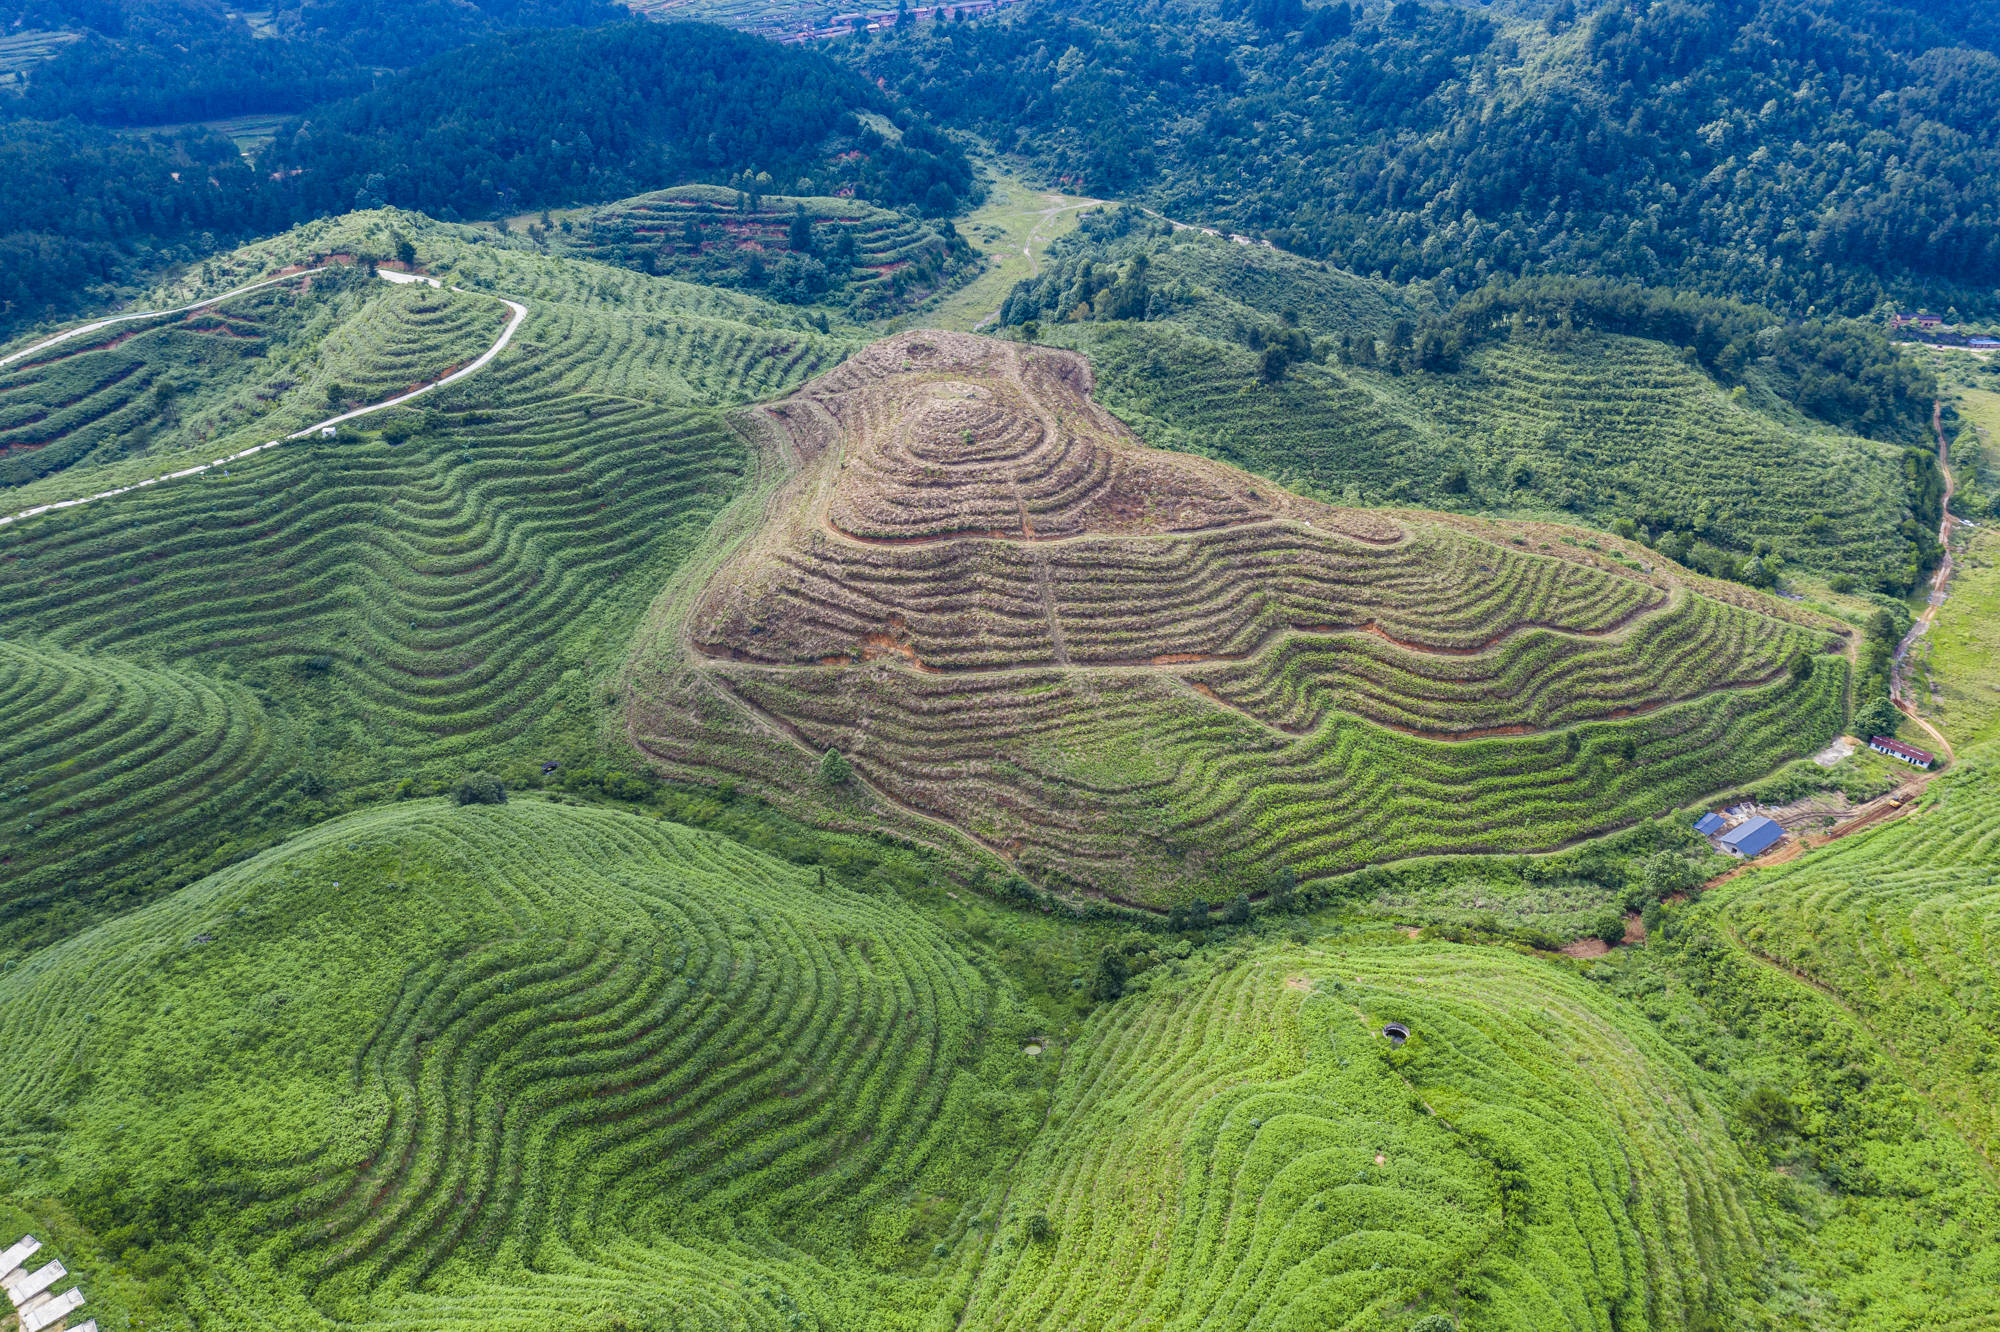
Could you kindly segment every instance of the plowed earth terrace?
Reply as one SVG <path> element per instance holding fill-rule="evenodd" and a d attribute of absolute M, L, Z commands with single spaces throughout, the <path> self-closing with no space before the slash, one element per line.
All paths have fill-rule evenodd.
<path fill-rule="evenodd" d="M 1830 627 L 1779 603 L 1648 568 L 1549 528 L 1322 506 L 1218 462 L 1148 449 L 1092 401 L 1089 365 L 1070 353 L 926 330 L 881 342 L 762 413 L 799 466 L 763 522 L 697 598 L 682 630 L 683 669 L 734 708 L 644 706 L 635 711 L 635 736 L 670 769 L 757 779 L 755 748 L 732 742 L 747 713 L 803 751 L 842 750 L 867 786 L 907 815 L 944 822 L 1045 878 L 1059 876 L 1078 889 L 1159 906 L 1221 876 L 1254 891 L 1274 869 L 1319 876 L 1402 855 L 1542 849 L 1647 815 L 1800 754 L 1839 725 L 1846 672 Z"/>

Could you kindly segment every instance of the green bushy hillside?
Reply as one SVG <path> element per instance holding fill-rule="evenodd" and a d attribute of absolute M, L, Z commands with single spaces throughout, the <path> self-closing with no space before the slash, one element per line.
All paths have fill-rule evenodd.
<path fill-rule="evenodd" d="M 1796 313 L 1864 314 L 1886 299 L 1991 310 L 2000 273 L 2000 164 L 1991 130 L 2000 38 L 1980 7 L 1932 0 L 1725 0 L 1691 5 L 1625 0 L 1489 5 L 1210 0 L 1017 4 L 994 22 L 921 24 L 828 48 L 943 122 L 974 130 L 1025 160 L 1046 183 L 1150 204 L 1178 218 L 1256 236 L 1356 271 L 1462 293 L 1498 274 L 1583 274 L 1745 297 Z"/>
<path fill-rule="evenodd" d="M 52 732 L 168 724 L 219 748 L 181 773 L 151 768 L 158 790 L 129 787 L 111 823 L 49 772 L 40 745 L 0 750 L 0 790 L 12 791 L 0 830 L 9 857 L 0 885 L 12 939 L 41 938 L 206 870 L 217 847 L 240 849 L 362 799 L 383 799 L 404 783 L 431 790 L 478 766 L 527 771 L 594 746 L 600 684 L 651 597 L 745 480 L 751 456 L 717 408 L 792 382 L 842 357 L 848 347 L 757 301 L 590 264 L 465 245 L 450 227 L 415 231 L 425 256 L 464 286 L 515 294 L 531 311 L 518 336 L 488 370 L 418 401 L 420 409 L 360 418 L 337 439 L 294 442 L 217 471 L 10 525 L 0 540 L 0 635 L 28 672 L 106 680 L 103 689 L 40 684 L 34 722 Z M 300 348 L 300 382 L 323 383 L 335 368 L 360 392 L 405 387 L 404 368 L 366 380 L 351 367 L 394 363 L 396 321 L 372 320 L 363 314 L 329 329 L 322 363 Z M 237 260 L 255 265 L 389 234 L 383 219 L 364 217 L 277 240 Z M 142 461 L 74 468 L 23 496 L 46 500 L 56 480 L 78 492 L 129 479 Z M 265 748 L 255 781 L 244 781 L 223 741 L 247 727 Z M 383 311 L 429 308 L 439 297 L 393 291 Z M 464 295 L 467 308 L 505 310 L 486 296 Z M 241 702 L 218 710 L 214 690 Z"/>
<path fill-rule="evenodd" d="M 1480 512 L 1574 515 L 1608 527 L 1623 518 L 1670 556 L 1713 574 L 1770 586 L 1788 565 L 1894 591 L 1913 587 L 1935 562 L 1938 478 L 1923 443 L 1933 386 L 1871 333 L 1846 347 L 1841 327 L 1800 335 L 1808 350 L 1760 354 L 1786 326 L 1736 305 L 1689 303 L 1686 337 L 1718 329 L 1709 357 L 1736 367 L 1732 380 L 1672 339 L 1680 330 L 1611 316 L 1609 289 L 1565 291 L 1538 298 L 1501 290 L 1452 314 L 1436 310 L 1426 293 L 1376 283 L 1292 256 L 1134 222 L 1130 214 L 1099 220 L 1062 242 L 1046 274 L 1010 296 L 1001 321 L 1091 356 L 1104 400 L 1151 443 L 1209 454 L 1347 502 L 1410 503 Z M 1489 331 L 1488 305 L 1509 301 L 1534 313 Z M 1726 351 L 1730 325 L 1749 355 Z"/>
<path fill-rule="evenodd" d="M 999 974 L 907 905 L 834 887 L 716 837 L 626 815 L 519 800 L 495 809 L 420 802 L 339 820 L 41 954 L 0 981 L 0 1130 L 8 1201 L 64 1209 L 57 1229 L 103 1304 L 123 1273 L 172 1267 L 180 1279 L 166 1308 L 131 1294 L 129 1317 L 216 1328 L 618 1326 L 915 1327 L 970 1279 L 1006 1168 L 1038 1124 L 1049 1066 L 1021 1052 L 1039 1028 Z"/>

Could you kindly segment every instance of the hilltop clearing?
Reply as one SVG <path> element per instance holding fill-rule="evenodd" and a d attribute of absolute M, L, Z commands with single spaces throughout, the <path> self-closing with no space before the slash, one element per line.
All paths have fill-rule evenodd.
<path fill-rule="evenodd" d="M 1644 817 L 1812 751 L 1841 725 L 1846 670 L 1829 625 L 1748 592 L 1645 567 L 1630 547 L 1587 542 L 1559 529 L 1317 505 L 1221 464 L 1147 450 L 1089 400 L 1089 366 L 1069 354 L 935 331 L 889 338 L 759 416 L 797 470 L 705 591 L 664 598 L 662 627 L 635 655 L 633 738 L 675 774 L 749 779 L 784 800 L 809 802 L 818 756 L 837 749 L 892 821 L 945 826 L 1047 883 L 1163 908 L 1224 883 L 1258 895 L 1279 871 L 1314 878 L 1409 855 L 1543 849 Z"/>

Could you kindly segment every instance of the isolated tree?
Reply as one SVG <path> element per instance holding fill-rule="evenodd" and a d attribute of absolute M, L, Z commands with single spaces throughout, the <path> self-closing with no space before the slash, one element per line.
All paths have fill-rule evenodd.
<path fill-rule="evenodd" d="M 1260 358 L 1258 374 L 1261 383 L 1272 384 L 1284 379 L 1292 359 L 1286 348 L 1280 345 L 1272 345 L 1265 348 Z"/>
<path fill-rule="evenodd" d="M 1130 975 L 1130 967 L 1122 953 L 1113 948 L 1104 951 L 1099 957 L 1095 973 L 1089 987 L 1090 998 L 1099 1002 L 1107 1002 L 1119 998 L 1124 992 L 1124 987 Z"/>
<path fill-rule="evenodd" d="M 1225 907 L 1223 918 L 1226 923 L 1232 925 L 1243 925 L 1248 923 L 1251 917 L 1251 903 L 1247 894 L 1240 894 Z"/>
<path fill-rule="evenodd" d="M 463 806 L 476 804 L 497 805 L 506 803 L 506 794 L 504 786 L 499 779 L 491 774 L 482 772 L 469 774 L 460 778 L 454 785 L 451 794 L 456 804 Z"/>
<path fill-rule="evenodd" d="M 416 250 L 409 238 L 398 233 L 393 236 L 393 246 L 396 259 L 401 263 L 407 266 L 414 266 L 416 262 Z"/>
<path fill-rule="evenodd" d="M 822 784 L 831 787 L 839 787 L 850 781 L 852 774 L 851 762 L 835 748 L 828 747 L 819 765 L 819 778 Z"/>
<path fill-rule="evenodd" d="M 801 203 L 795 207 L 795 212 L 791 220 L 788 235 L 788 246 L 794 253 L 809 254 L 814 253 L 814 244 L 811 220 Z"/>
<path fill-rule="evenodd" d="M 1853 723 L 1855 734 L 1865 739 L 1874 736 L 1894 737 L 1901 724 L 1902 714 L 1887 697 L 1876 699 L 1856 712 Z"/>

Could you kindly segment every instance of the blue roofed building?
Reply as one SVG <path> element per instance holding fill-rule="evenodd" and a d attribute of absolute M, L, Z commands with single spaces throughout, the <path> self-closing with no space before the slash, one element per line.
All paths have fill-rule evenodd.
<path fill-rule="evenodd" d="M 1784 839 L 1784 829 L 1773 820 L 1762 815 L 1749 819 L 1720 838 L 1720 845 L 1725 852 L 1746 858 L 1757 856 Z"/>
<path fill-rule="evenodd" d="M 1703 815 L 1694 825 L 1695 831 L 1704 836 L 1714 836 L 1721 832 L 1726 826 L 1726 821 L 1720 813 L 1712 811 Z"/>

